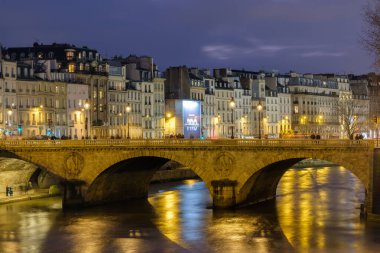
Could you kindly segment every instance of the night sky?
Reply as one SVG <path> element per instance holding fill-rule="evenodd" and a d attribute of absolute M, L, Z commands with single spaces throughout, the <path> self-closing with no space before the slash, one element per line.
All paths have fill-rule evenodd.
<path fill-rule="evenodd" d="M 45 0 L 0 0 L 0 41 L 5 47 L 20 46 L 31 46 L 34 41 L 46 44 L 56 42 L 73 44 L 97 49 L 104 57 L 111 57 L 117 54 L 125 56 L 132 54 L 153 56 L 160 69 L 164 71 L 165 67 L 184 65 L 210 68 L 227 67 L 250 70 L 277 70 L 283 73 L 291 70 L 302 72 L 356 73 L 360 74 L 373 71 L 372 65 L 373 59 L 363 48 L 360 41 L 363 27 L 362 16 L 365 0 L 63 0 L 59 1 Z"/>

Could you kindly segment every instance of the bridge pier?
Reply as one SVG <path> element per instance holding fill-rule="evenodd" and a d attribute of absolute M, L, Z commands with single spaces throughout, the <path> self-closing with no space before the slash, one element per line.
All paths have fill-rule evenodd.
<path fill-rule="evenodd" d="M 83 189 L 82 189 L 85 183 L 83 181 L 73 180 L 66 180 L 68 181 L 64 181 L 61 183 L 63 186 L 63 192 L 62 207 L 63 209 L 67 209 L 81 207 L 85 204 L 84 199 L 83 193 Z"/>
<path fill-rule="evenodd" d="M 231 208 L 235 206 L 236 206 L 236 189 L 237 181 L 235 180 L 224 179 L 222 180 L 214 180 L 211 182 L 213 194 L 213 208 Z"/>
<path fill-rule="evenodd" d="M 375 148 L 373 154 L 373 159 L 372 174 L 372 178 L 370 182 L 368 203 L 366 205 L 367 209 L 365 213 L 366 213 L 369 220 L 373 220 L 380 221 L 380 150 L 379 148 Z"/>

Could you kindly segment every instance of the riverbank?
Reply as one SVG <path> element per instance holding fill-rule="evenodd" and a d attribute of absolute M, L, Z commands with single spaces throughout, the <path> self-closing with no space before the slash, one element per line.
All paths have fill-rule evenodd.
<path fill-rule="evenodd" d="M 151 183 L 161 183 L 165 182 L 182 180 L 199 178 L 198 177 L 191 169 L 185 168 L 178 168 L 176 169 L 160 170 L 155 173 L 151 181 Z"/>
<path fill-rule="evenodd" d="M 328 167 L 337 166 L 337 165 L 331 162 L 326 161 L 318 159 L 306 159 L 299 162 L 292 167 L 296 168 L 300 168 L 317 167 Z"/>
<path fill-rule="evenodd" d="M 6 194 L 5 193 L 1 193 L 0 198 L 0 205 L 5 204 L 17 202 L 31 200 L 35 199 L 46 198 L 54 196 L 56 196 L 56 194 L 51 194 L 49 193 L 49 189 L 35 189 L 25 192 L 14 192 L 13 196 L 6 196 Z"/>

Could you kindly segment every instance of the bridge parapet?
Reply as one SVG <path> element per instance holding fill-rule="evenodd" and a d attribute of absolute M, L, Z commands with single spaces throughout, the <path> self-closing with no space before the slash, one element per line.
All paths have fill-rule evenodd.
<path fill-rule="evenodd" d="M 95 146 L 243 146 L 272 147 L 351 147 L 374 147 L 374 142 L 371 140 L 323 140 L 301 139 L 261 139 L 263 140 L 255 139 L 251 140 L 243 139 L 239 139 L 229 140 L 225 139 L 221 140 L 209 140 L 187 139 L 155 139 L 145 140 L 107 139 L 101 139 L 97 140 L 0 140 L 0 147 L 3 149 L 7 149 L 7 147 L 72 147 Z"/>

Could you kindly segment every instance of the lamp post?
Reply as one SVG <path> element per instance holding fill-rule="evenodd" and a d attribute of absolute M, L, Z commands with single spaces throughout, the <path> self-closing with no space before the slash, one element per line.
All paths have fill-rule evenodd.
<path fill-rule="evenodd" d="M 319 115 L 317 119 L 318 127 L 318 131 L 317 133 L 321 135 L 322 135 L 323 130 L 322 132 L 322 126 L 321 126 L 323 122 L 323 116 L 321 115 Z"/>
<path fill-rule="evenodd" d="M 91 131 L 90 126 L 88 113 L 89 113 L 90 104 L 88 100 L 86 100 L 84 104 L 84 107 L 86 111 L 85 126 L 86 134 L 86 138 L 90 137 L 89 136 L 89 131 Z"/>
<path fill-rule="evenodd" d="M 307 134 L 308 130 L 307 132 L 307 125 L 306 127 L 307 121 L 307 116 L 303 115 L 305 116 L 302 116 L 301 121 L 301 125 L 303 125 L 303 131 L 304 129 L 303 134 Z"/>
<path fill-rule="evenodd" d="M 232 114 L 231 114 L 232 130 L 231 135 L 231 139 L 234 139 L 234 109 L 236 106 L 236 104 L 233 97 L 232 97 L 230 101 L 229 105 L 231 109 Z"/>
<path fill-rule="evenodd" d="M 127 116 L 127 139 L 130 139 L 130 131 L 129 118 L 129 114 L 131 110 L 130 104 L 129 106 L 128 104 L 126 108 Z"/>
<path fill-rule="evenodd" d="M 218 119 L 218 123 L 217 128 L 218 126 L 217 131 L 217 135 L 219 139 L 220 133 L 220 129 L 221 117 L 219 113 L 218 112 L 217 121 Z"/>
<path fill-rule="evenodd" d="M 218 123 L 219 123 L 220 116 L 218 113 L 218 116 L 214 116 L 213 119 L 213 133 L 212 135 L 215 140 L 215 129 Z"/>
<path fill-rule="evenodd" d="M 287 116 L 285 116 L 285 125 L 284 129 L 286 134 L 290 133 L 289 132 L 289 117 Z"/>
<path fill-rule="evenodd" d="M 13 112 L 10 108 L 7 112 L 8 116 L 8 123 L 10 135 L 11 135 L 12 122 L 11 119 Z"/>
<path fill-rule="evenodd" d="M 259 102 L 259 104 L 257 106 L 259 121 L 259 129 L 258 127 L 259 131 L 259 139 L 261 139 L 261 111 L 263 108 L 261 104 L 261 102 Z"/>
<path fill-rule="evenodd" d="M 164 132 L 166 132 L 166 136 L 168 136 L 170 138 L 172 130 L 171 129 L 171 122 L 170 122 L 172 117 L 172 113 L 168 112 L 169 113 L 166 113 L 165 125 L 165 129 Z"/>

